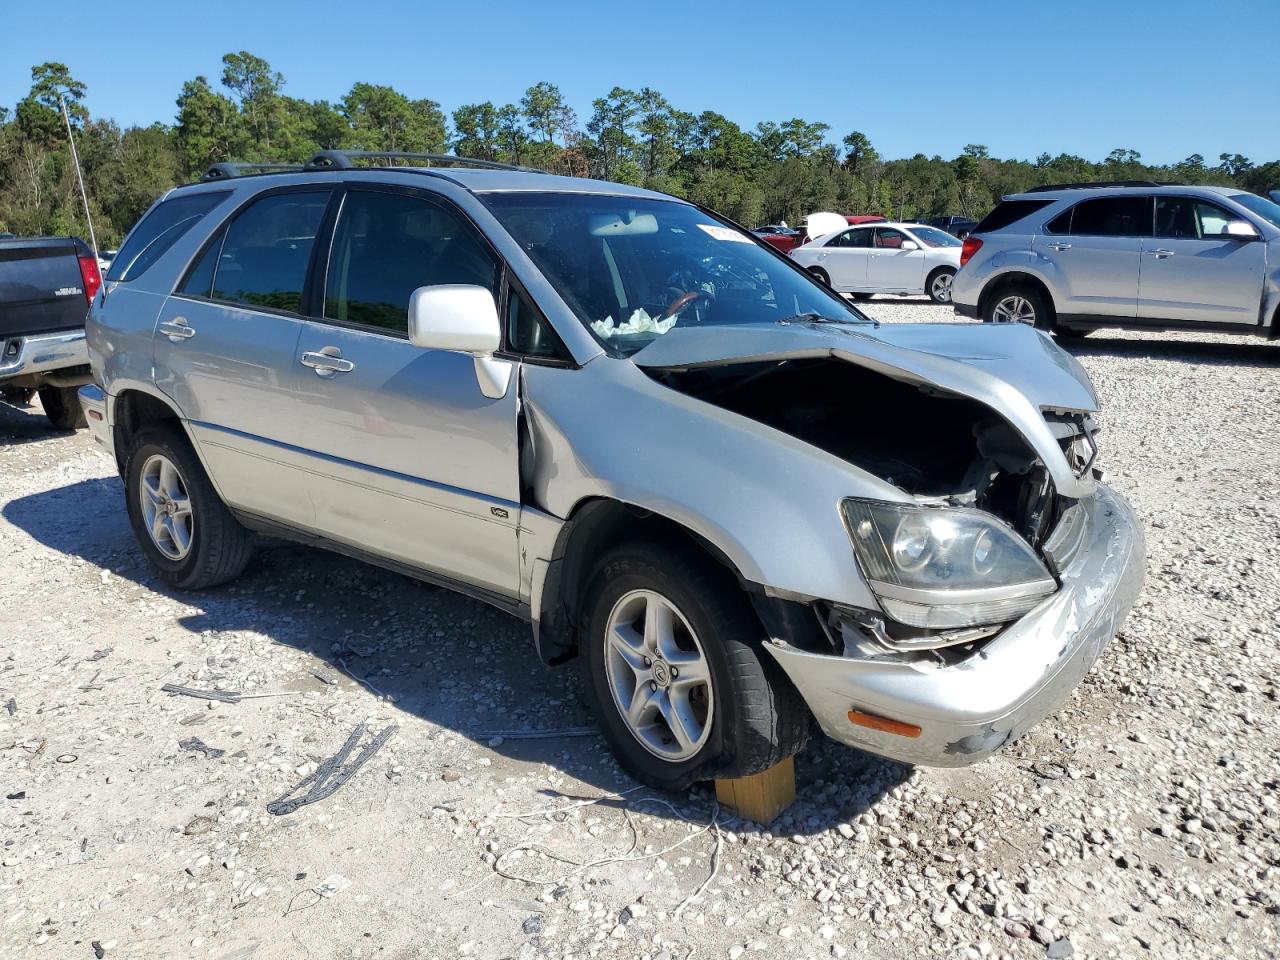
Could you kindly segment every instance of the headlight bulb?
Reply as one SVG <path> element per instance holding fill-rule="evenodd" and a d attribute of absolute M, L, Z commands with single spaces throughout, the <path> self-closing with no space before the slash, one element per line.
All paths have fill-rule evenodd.
<path fill-rule="evenodd" d="M 928 520 L 917 512 L 903 517 L 898 526 L 894 538 L 892 549 L 895 562 L 900 569 L 910 571 L 919 569 L 927 563 L 930 557 L 931 533 Z"/>

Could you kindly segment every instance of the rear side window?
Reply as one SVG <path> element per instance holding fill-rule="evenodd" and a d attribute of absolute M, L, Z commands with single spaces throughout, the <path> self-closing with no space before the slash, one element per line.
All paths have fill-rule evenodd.
<path fill-rule="evenodd" d="M 1040 200 L 1003 200 L 985 217 L 977 225 L 971 232 L 978 233 L 989 232 L 1005 228 L 1050 205 L 1055 201 L 1050 199 Z M 946 223 L 934 225 L 946 226 Z"/>
<path fill-rule="evenodd" d="M 113 260 L 106 277 L 107 281 L 129 281 L 141 276 L 152 264 L 210 211 L 229 195 L 228 190 L 180 195 L 166 200 L 154 207 L 134 229 Z"/>
<path fill-rule="evenodd" d="M 337 222 L 327 275 L 324 316 L 329 319 L 407 333 L 407 313 L 410 295 L 419 286 L 441 284 L 475 284 L 495 291 L 498 263 L 478 233 L 462 216 L 434 202 L 414 196 L 368 191 L 352 191 L 347 195 Z"/>
<path fill-rule="evenodd" d="M 1070 235 L 1126 237 L 1148 237 L 1152 235 L 1152 204 L 1150 196 L 1118 196 L 1099 198 L 1083 201 L 1070 210 Z M 1069 232 L 1058 228 L 1063 217 L 1059 216 L 1050 225 L 1052 232 L 1059 233 Z"/>
<path fill-rule="evenodd" d="M 829 241 L 826 246 L 833 247 L 858 248 L 870 248 L 872 244 L 872 229 L 863 229 L 848 230 Z"/>
<path fill-rule="evenodd" d="M 211 296 L 215 299 L 240 303 L 247 306 L 292 312 L 300 311 L 311 253 L 330 195 L 329 191 L 310 191 L 271 195 L 261 198 L 245 209 L 226 227 L 215 269 Z M 193 278 L 206 272 L 205 256 L 197 266 Z"/>

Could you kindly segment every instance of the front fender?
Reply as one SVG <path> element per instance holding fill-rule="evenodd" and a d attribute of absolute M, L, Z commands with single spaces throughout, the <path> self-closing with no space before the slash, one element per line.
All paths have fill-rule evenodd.
<path fill-rule="evenodd" d="M 904 492 L 833 456 L 771 428 L 661 386 L 628 361 L 602 357 L 578 370 L 526 366 L 526 403 L 532 464 L 528 478 L 536 505 L 561 518 L 569 517 L 577 505 L 591 498 L 608 498 L 652 512 L 679 524 L 709 542 L 731 562 L 742 577 L 776 596 L 826 599 L 864 608 L 879 606 L 862 577 L 839 512 L 840 500 L 850 496 L 906 501 Z"/>

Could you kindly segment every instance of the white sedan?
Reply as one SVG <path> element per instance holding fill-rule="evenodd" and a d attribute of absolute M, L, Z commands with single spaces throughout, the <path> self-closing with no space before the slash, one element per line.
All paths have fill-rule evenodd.
<path fill-rule="evenodd" d="M 952 280 L 960 266 L 961 241 L 939 229 L 921 224 L 885 222 L 850 227 L 822 236 L 791 251 L 790 256 L 816 277 L 839 292 L 852 294 L 858 300 L 876 293 L 897 294 L 926 294 L 937 304 L 951 303 Z"/>

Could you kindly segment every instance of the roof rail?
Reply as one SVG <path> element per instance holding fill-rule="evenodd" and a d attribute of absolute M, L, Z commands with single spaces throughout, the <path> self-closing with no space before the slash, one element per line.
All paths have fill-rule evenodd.
<path fill-rule="evenodd" d="M 233 178 L 247 175 L 251 172 L 263 172 L 302 171 L 305 167 L 300 164 L 240 162 L 222 162 L 213 164 L 200 179 L 203 182 Z"/>
<path fill-rule="evenodd" d="M 1108 188 L 1146 188 L 1168 186 L 1180 186 L 1181 184 L 1148 180 L 1120 180 L 1114 181 L 1079 182 L 1056 184 L 1049 184 L 1032 187 L 1025 191 L 1029 193 L 1071 189 Z"/>
<path fill-rule="evenodd" d="M 312 157 L 305 165 L 307 171 L 330 169 L 352 169 L 357 167 L 354 161 L 364 159 L 409 160 L 426 161 L 427 165 L 434 163 L 443 163 L 487 169 L 527 172 L 542 172 L 531 168 L 474 158 L 461 157 L 449 154 L 387 151 L 348 150 L 324 150 Z"/>

